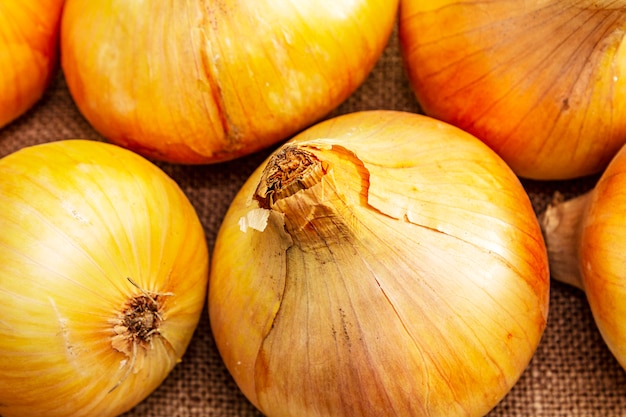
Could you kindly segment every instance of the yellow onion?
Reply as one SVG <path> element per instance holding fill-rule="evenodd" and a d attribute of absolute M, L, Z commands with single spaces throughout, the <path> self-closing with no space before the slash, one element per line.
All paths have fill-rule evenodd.
<path fill-rule="evenodd" d="M 626 287 L 626 220 L 624 216 L 626 209 L 626 148 L 622 148 L 610 163 L 592 190 L 571 199 L 565 199 L 561 196 L 541 215 L 541 224 L 545 235 L 550 261 L 551 274 L 554 279 L 577 287 L 583 290 L 586 295 L 591 311 L 600 333 L 610 349 L 622 367 L 626 368 Z"/>
<path fill-rule="evenodd" d="M 402 52 L 414 91 L 425 113 L 455 125 L 473 134 L 490 146 L 521 176 L 536 179 L 568 179 L 600 172 L 626 141 L 626 49 L 622 40 L 626 29 L 626 6 L 621 2 L 599 1 L 516 0 L 477 1 L 433 0 L 404 0 L 400 8 L 399 29 Z"/>
<path fill-rule="evenodd" d="M 285 139 L 328 113 L 349 96 L 365 79 L 384 49 L 395 22 L 398 0 L 232 0 L 139 2 L 123 0 L 68 0 L 64 12 L 61 40 L 62 64 L 70 91 L 81 112 L 96 129 L 110 140 L 153 158 L 180 163 L 210 163 L 232 159 L 258 150 Z"/>
<path fill-rule="evenodd" d="M 128 410 L 148 395 L 160 384 L 183 355 L 202 314 L 208 277 L 208 255 L 203 229 L 191 204 L 176 183 L 152 163 L 123 148 L 95 141 L 67 140 L 24 148 L 0 159 L 0 318 L 0 414 L 4 417 L 116 416 Z"/>
<path fill-rule="evenodd" d="M 536 349 L 546 323 L 549 291 L 548 264 L 541 232 L 527 194 L 508 166 L 486 145 L 464 131 L 422 115 L 387 111 L 366 111 L 340 116 L 313 126 L 278 148 L 248 179 L 234 199 L 219 230 L 212 259 L 209 286 L 209 314 L 214 337 L 225 364 L 246 397 L 266 416 L 480 416 L 494 407 L 517 381 Z"/>
<path fill-rule="evenodd" d="M 38 101 L 49 84 L 57 64 L 58 42 L 61 14 L 64 0 L 3 0 L 0 4 L 0 69 L 0 127 L 3 127 L 24 113 Z"/>

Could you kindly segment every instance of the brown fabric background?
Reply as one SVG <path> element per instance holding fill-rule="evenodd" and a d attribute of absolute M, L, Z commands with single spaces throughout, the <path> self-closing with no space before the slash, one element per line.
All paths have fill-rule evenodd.
<path fill-rule="evenodd" d="M 626 374 L 609 352 L 596 329 L 583 292 L 559 283 L 553 283 L 551 294 L 551 307 L 548 325 L 541 343 L 530 365 L 512 391 L 489 415 L 494 416 L 572 417 L 581 416 L 626 416 Z M 199 417 L 216 416 L 243 417 L 260 415 L 241 394 L 223 365 L 212 339 L 207 315 L 205 313 L 182 363 L 176 367 L 162 386 L 143 402 L 124 416 L 129 417 Z M 231 200 L 249 174 L 258 166 L 272 149 L 232 162 L 208 166 L 181 166 L 157 163 L 179 183 L 195 206 L 204 225 L 209 245 L 212 249 L 220 222 Z M 52 85 L 39 103 L 25 115 L 0 131 L 0 157 L 27 145 L 69 138 L 102 139 L 82 117 L 73 103 L 60 71 Z M 329 116 L 365 109 L 392 109 L 419 112 L 419 106 L 409 88 L 399 53 L 397 37 L 394 33 L 384 54 L 365 84 L 348 100 Z M 559 190 L 569 197 L 592 187 L 596 177 L 566 182 L 543 182 L 523 181 L 537 211 L 543 210 L 555 190 Z"/>

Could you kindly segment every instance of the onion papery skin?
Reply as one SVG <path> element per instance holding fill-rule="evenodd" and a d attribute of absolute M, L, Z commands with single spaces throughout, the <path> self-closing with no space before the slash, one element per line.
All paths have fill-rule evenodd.
<path fill-rule="evenodd" d="M 626 368 L 626 324 L 624 320 L 626 313 L 626 273 L 623 266 L 626 261 L 626 224 L 623 217 L 626 207 L 626 149 L 622 148 L 611 162 L 590 194 L 583 217 L 578 248 L 583 285 L 594 319 L 603 338 L 622 367 Z"/>
<path fill-rule="evenodd" d="M 39 100 L 48 86 L 55 72 L 58 60 L 58 43 L 63 0 L 5 0 L 0 3 L 0 72 L 0 128 L 5 126 L 23 114 Z"/>
<path fill-rule="evenodd" d="M 191 164 L 212 163 L 233 159 L 260 150 L 285 139 L 329 113 L 360 86 L 376 63 L 387 43 L 397 17 L 398 0 L 201 0 L 140 3 L 123 0 L 68 0 L 64 12 L 61 37 L 62 65 L 69 89 L 79 109 L 89 122 L 109 140 L 155 159 Z"/>
<path fill-rule="evenodd" d="M 117 416 L 130 409 L 153 391 L 182 358 L 204 309 L 208 276 L 208 252 L 203 229 L 193 207 L 176 183 L 154 164 L 126 149 L 107 143 L 83 140 L 66 140 L 24 148 L 0 159 L 0 332 L 0 415 L 7 417 Z M 119 316 L 129 300 L 149 301 L 146 294 L 159 305 L 156 314 L 129 317 L 146 322 L 139 330 L 155 329 L 152 336 L 127 345 L 129 340 L 120 325 Z M 158 327 L 147 327 L 148 319 L 159 323 Z"/>
<path fill-rule="evenodd" d="M 601 172 L 626 140 L 626 58 L 623 38 L 626 27 L 626 7 L 623 2 L 556 0 L 498 0 L 489 2 L 440 0 L 404 0 L 400 6 L 399 31 L 402 54 L 413 89 L 425 113 L 468 131 L 489 145 L 522 177 L 541 180 L 559 180 L 579 177 Z"/>
<path fill-rule="evenodd" d="M 219 229 L 212 258 L 209 286 L 209 315 L 216 344 L 227 367 L 245 396 L 266 416 L 482 416 L 494 407 L 517 381 L 536 350 L 547 321 L 549 290 L 548 265 L 544 242 L 527 194 L 510 168 L 482 142 L 460 129 L 419 114 L 387 111 L 363 111 L 333 118 L 311 127 L 280 147 L 252 174 L 235 197 Z M 311 176 L 295 176 L 290 185 L 268 186 L 267 173 L 290 151 L 318 158 Z M 276 190 L 270 199 L 258 197 L 271 189 Z"/>

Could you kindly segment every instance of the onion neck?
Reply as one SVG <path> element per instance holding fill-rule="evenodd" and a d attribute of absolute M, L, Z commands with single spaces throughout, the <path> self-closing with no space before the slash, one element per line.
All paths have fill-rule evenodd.
<path fill-rule="evenodd" d="M 109 321 L 112 328 L 111 346 L 117 351 L 123 353 L 127 359 L 125 372 L 121 379 L 113 386 L 109 392 L 115 390 L 131 373 L 136 373 L 143 368 L 145 358 L 152 348 L 153 337 L 162 337 L 160 333 L 160 327 L 164 319 L 164 298 L 174 295 L 170 293 L 154 293 L 143 289 L 130 278 L 126 278 L 140 292 L 129 297 L 118 312 L 116 318 Z"/>
<path fill-rule="evenodd" d="M 261 208 L 274 208 L 276 202 L 281 199 L 286 198 L 300 191 L 311 187 L 319 182 L 326 172 L 326 168 L 323 163 L 312 153 L 296 146 L 288 145 L 276 152 L 269 161 L 263 172 L 260 182 L 255 193 L 254 198 L 258 201 Z"/>
<path fill-rule="evenodd" d="M 254 196 L 261 208 L 266 208 L 283 214 L 282 220 L 286 231 L 291 237 L 294 243 L 304 251 L 314 251 L 320 256 L 335 245 L 349 244 L 353 243 L 352 223 L 345 220 L 354 218 L 350 213 L 351 209 L 344 199 L 347 190 L 339 191 L 332 172 L 332 164 L 305 147 L 289 145 L 280 150 L 268 163 Z M 360 181 L 360 177 L 353 180 Z"/>
<path fill-rule="evenodd" d="M 555 195 L 554 200 L 540 216 L 539 220 L 547 248 L 551 278 L 578 288 L 584 291 L 584 286 L 579 264 L 579 250 L 581 227 L 588 202 L 591 196 L 591 191 L 566 201 L 560 194 Z"/>

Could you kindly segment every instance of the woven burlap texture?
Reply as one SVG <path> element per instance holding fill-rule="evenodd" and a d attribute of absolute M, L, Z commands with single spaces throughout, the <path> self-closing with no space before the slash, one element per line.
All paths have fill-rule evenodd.
<path fill-rule="evenodd" d="M 565 416 L 606 417 L 626 415 L 626 374 L 608 350 L 596 328 L 584 295 L 581 291 L 553 281 L 548 325 L 541 343 L 531 363 L 514 388 L 489 415 L 493 416 L 548 417 Z M 207 314 L 204 315 L 186 354 L 159 389 L 124 416 L 131 417 L 244 417 L 260 415 L 240 392 L 223 365 L 212 338 Z M 209 246 L 213 247 L 217 230 L 231 200 L 250 173 L 264 160 L 272 149 L 231 162 L 206 166 L 187 166 L 156 163 L 178 182 L 194 205 L 204 225 Z M 103 139 L 85 120 L 74 105 L 60 70 L 40 102 L 26 114 L 0 131 L 0 157 L 23 147 L 38 143 L 71 138 Z M 408 85 L 401 59 L 397 37 L 394 33 L 382 57 L 364 85 L 349 99 L 328 116 L 369 109 L 389 109 L 419 112 L 419 106 Z M 542 211 L 557 189 L 567 196 L 579 193 L 593 186 L 594 177 L 564 182 L 543 182 L 523 181 L 537 212 Z"/>

